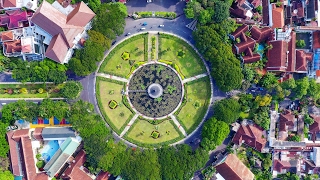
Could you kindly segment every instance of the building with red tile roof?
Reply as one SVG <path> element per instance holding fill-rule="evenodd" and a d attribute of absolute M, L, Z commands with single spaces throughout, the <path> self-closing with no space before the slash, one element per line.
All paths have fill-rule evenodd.
<path fill-rule="evenodd" d="M 27 23 L 28 25 L 28 16 L 26 11 L 18 10 L 9 10 L 11 11 L 6 11 L 5 14 L 0 14 L 0 26 L 5 26 L 9 29 L 13 29 L 20 28 L 25 26 L 24 23 Z"/>
<path fill-rule="evenodd" d="M 73 161 L 69 163 L 69 165 L 65 171 L 62 174 L 60 178 L 66 179 L 77 180 L 92 180 L 92 179 L 89 173 L 88 175 L 89 170 L 88 170 L 83 166 L 86 161 L 86 154 L 84 150 L 81 150 L 77 155 Z"/>
<path fill-rule="evenodd" d="M 238 145 L 240 145 L 243 143 L 261 152 L 262 152 L 267 142 L 266 138 L 267 136 L 266 131 L 256 125 L 241 125 L 232 140 L 232 142 Z"/>
<path fill-rule="evenodd" d="M 287 139 L 289 130 L 291 132 L 297 132 L 297 119 L 293 113 L 292 115 L 292 112 L 288 110 L 284 111 L 286 112 L 280 114 L 279 121 L 279 128 L 278 139 L 283 141 Z"/>
<path fill-rule="evenodd" d="M 39 128 L 35 128 L 35 130 L 31 133 L 32 137 L 36 139 L 37 140 L 42 140 L 43 138 L 42 137 L 42 133 L 43 127 L 37 127 Z"/>
<path fill-rule="evenodd" d="M 320 117 L 319 115 L 315 115 L 311 114 L 313 115 L 309 115 L 313 118 L 314 122 L 313 124 L 309 125 L 309 132 L 311 135 L 311 140 L 314 141 L 319 141 L 320 139 Z"/>
<path fill-rule="evenodd" d="M 313 59 L 313 53 L 308 53 L 302 50 L 296 50 L 296 67 L 295 71 L 300 72 L 307 72 L 308 68 L 308 62 L 311 62 Z"/>
<path fill-rule="evenodd" d="M 286 71 L 287 67 L 286 61 L 287 59 L 287 54 L 286 54 L 288 47 L 288 43 L 282 40 L 275 40 L 269 42 L 269 46 L 271 46 L 267 53 L 268 61 L 266 67 L 267 70 L 270 71 L 278 71 L 282 72 Z"/>
<path fill-rule="evenodd" d="M 45 53 L 45 56 L 59 63 L 67 63 L 71 56 L 73 51 L 74 45 L 78 43 L 81 37 L 81 34 L 87 29 L 86 25 L 94 18 L 95 14 L 86 4 L 82 2 L 78 3 L 76 7 L 67 15 L 64 14 L 57 9 L 53 7 L 49 2 L 43 1 L 43 2 L 34 14 L 31 20 L 34 24 L 44 31 L 43 35 L 45 36 L 52 35 L 48 38 L 52 38 Z"/>
<path fill-rule="evenodd" d="M 257 43 L 263 42 L 267 40 L 271 40 L 273 36 L 273 31 L 270 27 L 266 27 L 260 28 L 256 26 L 252 26 L 251 30 L 250 28 L 251 36 Z"/>
<path fill-rule="evenodd" d="M 7 137 L 10 149 L 10 156 L 11 166 L 12 172 L 14 176 L 22 176 L 27 180 L 36 180 L 37 175 L 36 172 L 36 168 L 34 159 L 34 155 L 32 147 L 31 140 L 29 137 L 29 129 L 24 129 L 22 130 L 10 131 L 7 133 Z"/>
<path fill-rule="evenodd" d="M 272 4 L 272 28 L 283 28 L 285 24 L 284 21 L 284 11 L 283 7 L 276 7 L 276 5 L 274 4 Z"/>
<path fill-rule="evenodd" d="M 226 180 L 252 180 L 254 179 L 254 175 L 238 158 L 235 154 L 229 154 L 228 156 L 223 159 L 222 163 L 221 163 L 215 167 L 218 173 Z"/>
<path fill-rule="evenodd" d="M 313 31 L 313 39 L 312 37 L 313 41 L 313 49 L 317 49 L 320 48 L 320 31 Z"/>

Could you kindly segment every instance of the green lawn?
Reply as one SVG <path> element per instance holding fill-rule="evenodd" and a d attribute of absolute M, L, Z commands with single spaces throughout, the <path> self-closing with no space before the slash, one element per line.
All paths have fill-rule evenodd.
<path fill-rule="evenodd" d="M 0 98 L 55 98 L 62 97 L 58 91 L 63 87 L 63 84 L 58 85 L 50 84 L 45 85 L 43 84 L 0 84 Z M 5 93 L 5 90 L 11 89 L 17 91 L 18 91 L 22 88 L 26 88 L 28 92 L 29 93 L 15 93 L 11 94 Z M 41 87 L 43 90 L 43 91 L 44 92 L 40 93 L 38 91 Z"/>
<path fill-rule="evenodd" d="M 171 61 L 179 66 L 183 75 L 185 76 L 185 78 L 191 77 L 196 75 L 201 74 L 206 72 L 205 66 L 204 66 L 202 61 L 200 58 L 192 48 L 185 42 L 181 40 L 174 37 L 169 39 L 161 37 L 161 35 L 159 36 L 161 43 L 159 47 L 159 55 L 159 59 L 164 60 Z M 184 57 L 180 58 L 177 56 L 177 52 L 182 49 L 183 49 L 185 53 Z M 164 50 L 168 50 L 164 53 L 160 53 L 164 51 Z M 167 49 L 169 48 L 170 50 Z"/>
<path fill-rule="evenodd" d="M 120 132 L 126 125 L 126 124 L 131 118 L 133 114 L 122 102 L 122 98 L 121 91 L 123 89 L 123 85 L 118 84 L 102 80 L 103 78 L 98 77 L 97 82 L 97 96 L 98 102 L 100 107 L 100 111 L 103 111 L 104 116 L 108 116 L 104 118 L 107 120 L 111 127 L 116 128 L 115 130 L 116 132 Z M 111 100 L 115 100 L 118 104 L 118 106 L 114 109 L 109 108 L 108 104 Z M 113 91 L 113 94 L 110 92 Z"/>
<path fill-rule="evenodd" d="M 135 60 L 135 62 L 144 61 L 144 38 L 142 35 L 141 38 L 135 40 L 126 44 L 120 48 L 115 48 L 109 55 L 106 59 L 107 62 L 103 64 L 102 68 L 101 66 L 101 71 L 105 73 L 114 75 L 122 77 L 126 77 L 130 72 L 131 65 L 130 65 L 129 61 L 131 60 Z M 121 56 L 123 52 L 129 52 L 130 56 L 129 60 L 124 61 L 121 57 Z"/>
<path fill-rule="evenodd" d="M 164 142 L 178 138 L 180 135 L 175 128 L 169 121 L 171 121 L 172 120 L 167 120 L 157 125 L 153 125 L 148 122 L 149 121 L 137 119 L 137 122 L 133 124 L 133 125 L 129 130 L 125 136 L 135 141 L 137 141 L 146 144 L 155 144 Z M 156 130 L 156 126 L 158 127 L 157 131 L 160 133 L 160 137 L 156 139 L 152 138 L 151 135 L 152 131 Z M 169 133 L 168 134 L 165 132 L 169 131 Z"/>
<path fill-rule="evenodd" d="M 186 103 L 179 112 L 178 116 L 177 117 L 182 124 L 188 134 L 192 132 L 202 120 L 206 112 L 210 98 L 210 81 L 208 77 L 204 77 L 194 82 L 191 82 L 191 84 L 187 84 L 185 85 L 187 101 Z M 196 108 L 194 104 L 200 104 L 200 107 Z"/>

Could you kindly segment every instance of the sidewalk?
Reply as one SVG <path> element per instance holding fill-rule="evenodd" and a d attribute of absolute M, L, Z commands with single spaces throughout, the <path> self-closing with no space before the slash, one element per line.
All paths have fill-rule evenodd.
<path fill-rule="evenodd" d="M 97 76 L 104 77 L 110 79 L 112 79 L 123 82 L 127 82 L 125 83 L 129 82 L 129 80 L 124 78 L 108 74 L 102 73 L 97 73 Z"/>
<path fill-rule="evenodd" d="M 136 113 L 125 128 L 125 129 L 121 132 L 120 137 L 124 137 L 122 136 L 126 134 L 126 133 L 134 122 L 135 122 L 139 115 L 140 114 Z"/>
<path fill-rule="evenodd" d="M 182 82 L 185 83 L 199 79 L 205 77 L 209 75 L 206 73 L 202 73 L 204 74 L 200 74 L 193 77 L 188 78 L 183 80 Z"/>
<path fill-rule="evenodd" d="M 170 117 L 173 121 L 174 123 L 185 137 L 187 136 L 187 134 L 183 127 L 182 127 L 174 115 L 170 115 Z"/>

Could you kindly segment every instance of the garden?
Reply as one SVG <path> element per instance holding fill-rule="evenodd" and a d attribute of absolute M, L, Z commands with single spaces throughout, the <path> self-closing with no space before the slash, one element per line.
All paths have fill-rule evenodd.
<path fill-rule="evenodd" d="M 147 61 L 147 50 L 148 34 L 141 34 L 130 38 L 126 40 L 114 48 L 109 54 L 102 64 L 100 69 L 99 72 L 118 76 L 122 77 L 126 77 L 137 67 L 145 61 Z"/>
<path fill-rule="evenodd" d="M 177 115 L 177 118 L 188 134 L 195 130 L 195 129 L 204 117 L 205 114 L 208 108 L 210 97 L 210 81 L 208 77 L 206 77 L 201 79 L 185 84 L 185 94 L 184 99 L 181 106 L 179 107 L 182 108 L 174 113 Z"/>
<path fill-rule="evenodd" d="M 175 12 L 155 12 L 154 15 L 152 11 L 143 11 L 141 12 L 135 12 L 133 16 L 134 19 L 146 18 L 151 17 L 164 18 L 169 19 L 173 19 L 177 17 L 175 16 L 177 16 Z"/>
<path fill-rule="evenodd" d="M 124 88 L 124 84 L 120 83 L 122 82 L 114 81 L 101 77 L 97 77 L 97 84 L 96 93 L 99 107 L 104 117 L 113 130 L 118 133 L 122 131 L 126 125 L 134 115 L 130 109 L 128 109 L 124 101 L 123 100 L 123 96 L 121 92 Z"/>
<path fill-rule="evenodd" d="M 177 74 L 170 68 L 160 64 L 149 64 L 139 68 L 134 74 L 131 79 L 129 83 L 128 91 L 130 100 L 133 106 L 142 114 L 149 117 L 156 118 L 162 117 L 167 115 L 174 111 L 178 105 L 181 100 L 183 94 L 181 82 Z M 158 84 L 163 91 L 161 96 L 155 98 L 151 97 L 147 89 L 154 83 Z"/>
<path fill-rule="evenodd" d="M 60 90 L 63 88 L 64 84 L 55 85 L 53 84 L 1 84 L 0 87 L 0 98 L 57 98 L 62 97 Z"/>
<path fill-rule="evenodd" d="M 176 65 L 181 71 L 181 72 L 186 78 L 201 74 L 206 72 L 205 66 L 204 65 L 201 59 L 193 48 L 189 46 L 186 42 L 178 38 L 171 35 L 164 34 L 160 34 L 158 40 L 159 38 L 159 57 L 160 61 L 168 61 Z"/>
<path fill-rule="evenodd" d="M 152 124 L 146 120 L 142 119 L 143 118 L 138 118 L 129 130 L 125 136 L 125 138 L 134 143 L 138 145 L 144 146 L 153 145 L 157 145 L 155 144 L 162 145 L 169 144 L 183 138 L 183 136 L 173 123 L 171 119 L 167 119 L 159 124 L 155 125 Z"/>

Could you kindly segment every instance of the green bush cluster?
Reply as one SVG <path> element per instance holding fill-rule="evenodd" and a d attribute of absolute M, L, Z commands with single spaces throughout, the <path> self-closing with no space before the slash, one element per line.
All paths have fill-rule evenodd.
<path fill-rule="evenodd" d="M 152 43 L 151 55 L 151 59 L 154 60 L 155 60 L 156 46 L 156 37 L 154 36 L 153 35 L 151 39 Z"/>
<path fill-rule="evenodd" d="M 115 100 L 111 100 L 108 105 L 109 105 L 110 110 L 111 109 L 115 109 L 118 105 L 118 104 Z"/>
<path fill-rule="evenodd" d="M 148 33 L 147 33 L 145 34 L 144 35 L 144 61 L 148 61 Z"/>
<path fill-rule="evenodd" d="M 177 16 L 175 12 L 155 12 L 155 17 L 161 18 L 172 19 L 176 18 Z M 133 13 L 137 16 L 132 16 L 136 19 L 144 18 L 153 17 L 153 15 L 152 11 L 140 11 L 142 12 L 137 12 Z"/>
<path fill-rule="evenodd" d="M 182 80 L 186 78 L 185 77 L 181 71 L 180 67 L 176 64 L 171 61 L 167 60 L 161 60 L 163 59 L 160 60 L 158 61 L 169 65 L 177 71 L 177 72 L 180 76 Z"/>

